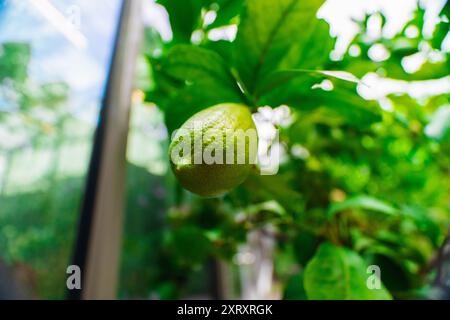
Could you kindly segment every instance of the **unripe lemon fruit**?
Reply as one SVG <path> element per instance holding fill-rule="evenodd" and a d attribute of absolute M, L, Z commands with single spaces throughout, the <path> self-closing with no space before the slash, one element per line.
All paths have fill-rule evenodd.
<path fill-rule="evenodd" d="M 169 153 L 172 169 L 180 184 L 188 190 L 201 196 L 209 197 L 221 195 L 241 184 L 247 177 L 257 157 L 257 132 L 249 108 L 243 105 L 231 103 L 224 103 L 207 108 L 197 113 L 187 120 L 176 132 L 169 147 Z"/>

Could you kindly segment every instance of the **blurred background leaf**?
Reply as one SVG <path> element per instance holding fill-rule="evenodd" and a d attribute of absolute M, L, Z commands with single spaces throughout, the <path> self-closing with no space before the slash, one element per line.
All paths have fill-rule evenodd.
<path fill-rule="evenodd" d="M 329 243 L 322 244 L 317 253 L 307 266 L 305 270 L 304 279 L 304 284 L 307 295 L 309 299 L 337 299 L 382 300 L 391 299 L 390 294 L 383 288 L 372 290 L 368 288 L 366 281 L 368 277 L 366 272 L 367 266 L 363 259 L 349 249 L 337 247 Z"/>

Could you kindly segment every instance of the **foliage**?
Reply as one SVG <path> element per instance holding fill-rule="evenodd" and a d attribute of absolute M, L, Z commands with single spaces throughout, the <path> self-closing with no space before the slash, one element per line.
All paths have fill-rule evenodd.
<path fill-rule="evenodd" d="M 243 102 L 255 113 L 263 106 L 276 107 L 287 104 L 291 112 L 290 124 L 277 126 L 285 153 L 277 176 L 252 176 L 242 185 L 222 198 L 204 200 L 180 191 L 169 221 L 172 227 L 167 248 L 177 248 L 181 238 L 183 250 L 170 252 L 183 269 L 193 270 L 210 255 L 230 259 L 250 231 L 272 225 L 277 243 L 274 271 L 286 288 L 284 296 L 290 299 L 323 298 L 375 299 L 414 297 L 429 279 L 425 270 L 445 237 L 450 218 L 448 214 L 449 166 L 448 115 L 448 94 L 442 94 L 415 99 L 404 93 L 390 95 L 386 98 L 393 109 L 380 108 L 380 101 L 363 99 L 355 90 L 367 85 L 358 80 L 371 71 L 394 79 L 415 80 L 435 79 L 446 76 L 449 60 L 442 48 L 448 17 L 438 24 L 432 37 L 427 37 L 421 32 L 414 38 L 406 36 L 409 25 L 423 30 L 424 9 L 418 6 L 415 17 L 393 38 L 367 37 L 368 18 L 383 14 L 376 12 L 357 22 L 360 30 L 350 45 L 360 48 L 360 55 L 347 53 L 339 60 L 329 59 L 335 43 L 325 21 L 316 18 L 316 13 L 324 1 L 272 0 L 194 0 L 179 2 L 165 0 L 159 2 L 168 10 L 173 34 L 172 41 L 164 42 L 153 32 L 152 43 L 160 49 L 146 54 L 152 86 L 146 86 L 146 100 L 157 104 L 164 113 L 169 133 L 179 127 L 187 118 L 206 107 L 223 102 Z M 415 72 L 405 72 L 401 60 L 424 50 L 440 56 L 440 62 L 426 62 Z M 367 290 L 365 269 L 371 264 L 381 265 L 384 288 L 378 291 Z M 211 30 L 237 25 L 237 34 L 234 40 L 210 40 Z M 369 50 L 375 45 L 384 45 L 390 56 L 380 62 L 370 59 Z M 286 264 L 297 266 L 296 273 L 285 274 Z M 197 253 L 189 259 L 183 258 L 189 248 Z M 211 22 L 205 18 L 208 12 L 214 12 L 216 18 Z M 319 85 L 324 80 L 332 85 L 332 89 Z"/>
<path fill-rule="evenodd" d="M 367 282 L 365 273 L 366 265 L 364 260 L 351 250 L 334 246 L 329 243 L 323 243 L 318 250 L 316 255 L 308 264 L 304 272 L 304 282 L 305 290 L 309 299 L 391 299 L 390 294 L 383 288 L 376 290 L 372 290 L 361 284 Z"/>

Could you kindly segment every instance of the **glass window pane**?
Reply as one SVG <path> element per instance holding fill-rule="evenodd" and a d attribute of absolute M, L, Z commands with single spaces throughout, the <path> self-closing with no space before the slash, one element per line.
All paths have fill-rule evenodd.
<path fill-rule="evenodd" d="M 120 14 L 122 0 L 72 0 L 58 1 L 40 0 L 34 1 L 0 0 L 0 270 L 6 270 L 16 278 L 18 295 L 30 295 L 37 298 L 63 298 L 65 293 L 66 269 L 70 261 L 75 238 L 79 211 L 96 126 L 112 54 L 113 45 Z M 4 289 L 11 295 L 15 292 Z"/>

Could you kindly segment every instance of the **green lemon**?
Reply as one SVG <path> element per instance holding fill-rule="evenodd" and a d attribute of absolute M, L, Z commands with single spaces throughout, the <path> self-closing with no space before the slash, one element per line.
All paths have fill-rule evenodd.
<path fill-rule="evenodd" d="M 256 160 L 258 139 L 255 125 L 248 107 L 239 104 L 225 103 L 207 108 L 197 113 L 187 120 L 176 132 L 169 147 L 169 153 L 172 170 L 182 186 L 188 190 L 201 196 L 210 197 L 220 195 L 234 188 L 245 180 Z"/>

